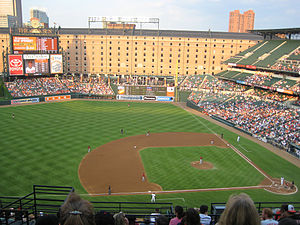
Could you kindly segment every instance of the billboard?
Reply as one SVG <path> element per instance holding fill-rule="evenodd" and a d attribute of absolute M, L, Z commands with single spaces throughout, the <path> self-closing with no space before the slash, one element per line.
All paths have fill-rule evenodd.
<path fill-rule="evenodd" d="M 63 73 L 63 59 L 61 54 L 52 54 L 54 55 L 50 55 L 50 73 L 53 74 L 59 74 Z"/>
<path fill-rule="evenodd" d="M 31 53 L 38 52 L 53 53 L 57 53 L 58 51 L 58 38 L 56 37 L 42 37 L 22 36 L 13 36 L 12 40 L 13 44 L 13 50 L 14 54 Z"/>
<path fill-rule="evenodd" d="M 28 98 L 26 99 L 17 99 L 11 100 L 11 104 L 20 104 L 33 103 L 37 103 L 39 102 L 39 98 Z"/>
<path fill-rule="evenodd" d="M 63 59 L 62 54 L 25 54 L 21 55 L 17 54 L 19 55 L 8 55 L 9 70 L 9 74 L 12 75 L 46 75 L 51 73 L 52 74 L 62 74 L 63 72 Z"/>
<path fill-rule="evenodd" d="M 71 99 L 71 95 L 63 95 L 61 96 L 55 96 L 45 97 L 45 101 L 47 102 L 48 101 L 55 101 L 66 100 L 70 100 Z"/>
<path fill-rule="evenodd" d="M 9 69 L 10 76 L 11 75 L 22 75 L 24 74 L 23 69 L 23 62 L 22 55 L 8 55 Z"/>

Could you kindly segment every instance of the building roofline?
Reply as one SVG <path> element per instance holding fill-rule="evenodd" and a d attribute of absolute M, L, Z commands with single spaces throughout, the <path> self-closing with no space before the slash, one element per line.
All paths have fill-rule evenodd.
<path fill-rule="evenodd" d="M 235 33 L 231 32 L 211 31 L 203 31 L 181 30 L 167 30 L 145 29 L 117 29 L 95 28 L 57 28 L 58 34 L 61 35 L 107 35 L 130 36 L 148 36 L 166 37 L 189 38 L 201 38 L 224 39 L 247 40 L 261 40 L 264 38 L 259 35 L 251 33 Z M 9 28 L 0 28 L 0 34 L 9 33 Z"/>

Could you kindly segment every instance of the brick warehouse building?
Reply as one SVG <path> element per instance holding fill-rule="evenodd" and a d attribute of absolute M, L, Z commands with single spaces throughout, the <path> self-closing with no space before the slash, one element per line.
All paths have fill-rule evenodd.
<path fill-rule="evenodd" d="M 208 31 L 189 31 L 169 30 L 107 29 L 71 28 L 63 28 L 58 31 L 59 41 L 59 45 L 65 56 L 65 73 L 94 74 L 140 75 L 175 75 L 178 67 L 178 75 L 209 74 L 213 75 L 227 69 L 226 65 L 221 64 L 221 62 L 256 44 L 263 39 L 262 37 L 254 34 L 244 33 L 212 32 Z M 0 28 L 0 47 L 1 51 L 0 62 L 0 72 L 3 72 L 3 52 L 10 49 L 10 37 L 8 28 Z"/>

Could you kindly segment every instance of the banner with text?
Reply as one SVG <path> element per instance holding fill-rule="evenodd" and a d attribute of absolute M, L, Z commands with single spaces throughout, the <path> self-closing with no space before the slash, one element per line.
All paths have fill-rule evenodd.
<path fill-rule="evenodd" d="M 45 97 L 45 101 L 55 101 L 66 100 L 70 100 L 71 99 L 71 95 L 65 95 L 63 96 L 55 96 Z"/>

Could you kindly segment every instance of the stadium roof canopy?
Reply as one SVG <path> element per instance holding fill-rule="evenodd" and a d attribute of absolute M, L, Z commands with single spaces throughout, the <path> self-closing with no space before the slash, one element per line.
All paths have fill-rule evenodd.
<path fill-rule="evenodd" d="M 276 34 L 284 34 L 288 35 L 289 39 L 291 38 L 291 35 L 300 34 L 300 28 L 283 28 L 281 29 L 265 29 L 253 30 L 249 30 L 250 32 L 254 34 L 261 35 L 266 39 L 267 36 L 269 36 L 271 40 L 273 36 L 274 38 Z"/>
<path fill-rule="evenodd" d="M 263 40 L 262 36 L 252 33 L 235 33 L 227 32 L 205 31 L 199 31 L 177 30 L 166 30 L 144 29 L 116 29 L 94 28 L 61 28 L 58 30 L 59 34 L 82 35 L 109 35 L 132 36 L 149 36 L 154 37 L 152 36 L 166 37 L 199 38 L 227 39 L 242 40 Z M 8 28 L 0 28 L 0 34 L 10 33 Z"/>
<path fill-rule="evenodd" d="M 202 31 L 198 31 L 176 30 L 166 30 L 134 29 L 128 30 L 130 29 L 96 29 L 90 28 L 92 29 L 86 28 L 61 28 L 59 34 L 79 34 L 102 35 L 112 35 L 145 36 L 150 36 L 173 37 L 181 37 L 200 38 L 204 38 L 227 39 L 250 40 L 262 40 L 262 37 L 258 35 L 250 33 L 234 33 L 224 32 Z"/>

